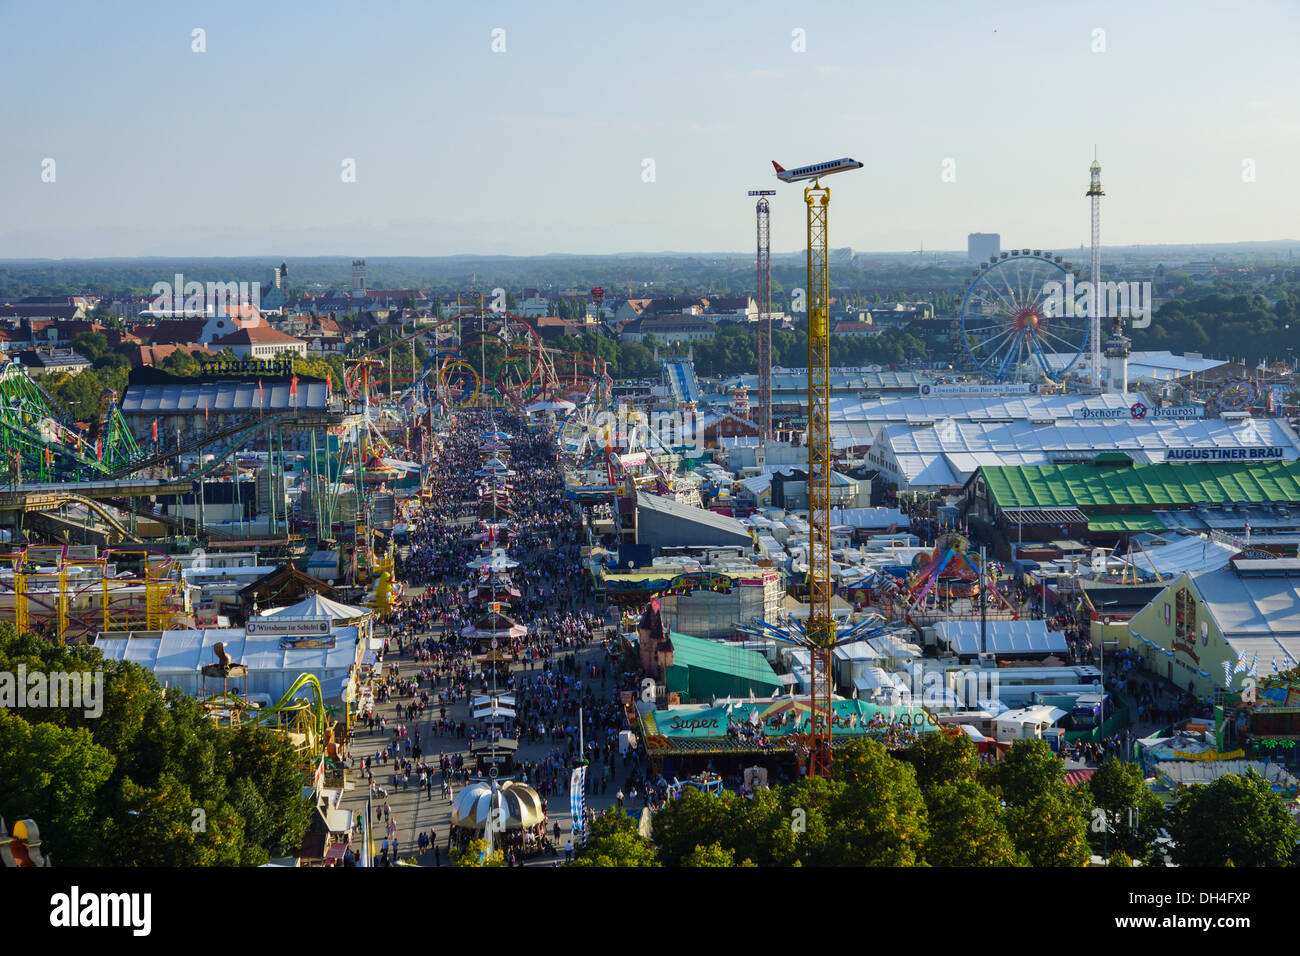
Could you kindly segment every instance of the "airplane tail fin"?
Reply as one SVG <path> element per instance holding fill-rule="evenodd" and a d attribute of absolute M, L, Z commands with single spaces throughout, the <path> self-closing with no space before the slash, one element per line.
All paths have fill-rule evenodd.
<path fill-rule="evenodd" d="M 771 161 L 774 168 L 777 173 L 785 172 L 785 168 L 783 167 L 775 161 Z"/>

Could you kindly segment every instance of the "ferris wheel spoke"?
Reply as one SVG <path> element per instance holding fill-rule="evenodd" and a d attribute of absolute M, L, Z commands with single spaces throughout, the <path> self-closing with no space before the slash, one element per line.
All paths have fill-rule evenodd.
<path fill-rule="evenodd" d="M 1011 261 L 1015 262 L 1014 269 L 1014 281 L 1016 292 L 1016 301 L 1022 305 L 1026 302 L 1026 291 L 1027 287 L 1025 282 L 1024 275 L 1025 260 L 1017 258 Z"/>
<path fill-rule="evenodd" d="M 1061 335 L 1052 331 L 1040 329 L 1039 335 L 1049 342 L 1055 341 L 1060 343 L 1064 348 L 1056 350 L 1068 353 L 1074 352 L 1078 352 L 1080 348 L 1077 342 L 1073 342 Z"/>
<path fill-rule="evenodd" d="M 1000 271 L 999 275 L 1007 292 L 1010 297 L 1010 308 L 1013 313 L 1020 310 L 1021 306 L 1021 301 L 1017 293 L 1013 288 L 1009 280 L 1010 276 L 1010 269 L 1009 265 L 1005 271 Z"/>
<path fill-rule="evenodd" d="M 967 335 L 980 336 L 1000 331 L 1005 331 L 1013 326 L 1003 321 L 985 326 L 969 328 L 965 330 Z"/>
<path fill-rule="evenodd" d="M 979 343 L 972 350 L 972 357 L 980 364 L 992 370 L 1000 364 L 1000 360 L 1006 350 L 1010 348 L 1015 336 L 1001 337 L 1003 341 L 989 340 L 985 343 Z"/>
<path fill-rule="evenodd" d="M 1005 379 L 1008 368 L 1012 363 L 1013 359 L 1019 360 L 1021 352 L 1020 348 L 1023 337 L 1023 329 L 1018 329 L 1017 334 L 1012 342 L 1009 343 L 1005 355 L 996 375 L 996 378 L 1000 381 Z"/>
<path fill-rule="evenodd" d="M 1006 281 L 1005 277 L 1001 277 L 1004 285 L 1007 287 L 1007 291 L 1011 298 L 1009 299 L 1003 295 L 991 282 L 989 286 L 990 291 L 997 297 L 1001 310 L 1009 316 L 1014 315 L 1018 310 L 1018 305 L 1015 299 L 1015 294 Z"/>
<path fill-rule="evenodd" d="M 1011 340 L 1007 337 L 1015 334 L 1017 330 L 1015 326 L 1005 326 L 1003 330 L 995 335 L 979 341 L 973 346 L 973 350 L 984 350 L 990 356 L 998 354 L 1001 347 L 1005 345 Z"/>
<path fill-rule="evenodd" d="M 1014 312 L 1014 308 L 994 285 L 989 276 L 986 274 L 978 280 L 978 284 L 972 287 L 971 298 L 986 309 L 998 313 Z"/>

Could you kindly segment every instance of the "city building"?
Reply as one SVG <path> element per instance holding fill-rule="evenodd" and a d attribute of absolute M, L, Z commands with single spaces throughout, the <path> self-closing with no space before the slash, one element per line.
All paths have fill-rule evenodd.
<path fill-rule="evenodd" d="M 286 334 L 265 324 L 238 329 L 225 335 L 213 338 L 210 342 L 211 350 L 220 351 L 228 349 L 237 357 L 267 360 L 286 355 L 303 357 L 307 356 L 307 342 Z"/>
<path fill-rule="evenodd" d="M 970 233 L 968 237 L 968 262 L 982 262 L 998 256 L 1001 252 L 1000 243 L 1000 235 L 995 233 Z"/>
<path fill-rule="evenodd" d="M 65 373 L 74 375 L 90 367 L 91 363 L 86 359 L 70 349 L 44 349 L 39 348 L 19 352 L 14 356 L 32 376 L 41 376 L 56 373 Z"/>

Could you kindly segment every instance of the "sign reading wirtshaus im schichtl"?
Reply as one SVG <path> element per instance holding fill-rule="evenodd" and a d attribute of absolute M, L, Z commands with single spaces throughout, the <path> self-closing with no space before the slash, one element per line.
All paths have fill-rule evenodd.
<path fill-rule="evenodd" d="M 250 620 L 247 624 L 247 634 L 252 635 L 317 636 L 327 636 L 331 633 L 332 622 L 327 619 L 306 619 L 278 620 L 271 618 Z"/>

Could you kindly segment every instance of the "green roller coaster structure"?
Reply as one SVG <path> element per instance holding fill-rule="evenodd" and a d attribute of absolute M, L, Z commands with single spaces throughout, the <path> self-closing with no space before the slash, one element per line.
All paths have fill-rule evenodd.
<path fill-rule="evenodd" d="M 236 694 L 220 693 L 205 698 L 204 703 L 209 713 L 218 714 L 223 712 L 232 719 L 238 713 L 240 722 L 251 714 L 251 723 L 264 726 L 274 725 L 275 729 L 297 729 L 305 738 L 309 764 L 317 761 L 327 744 L 328 722 L 322 690 L 316 676 L 303 672 L 275 704 L 266 708 L 260 708 Z M 310 698 L 297 696 L 305 687 L 311 691 Z M 282 726 L 282 720 L 291 721 L 288 728 Z"/>
<path fill-rule="evenodd" d="M 141 451 L 117 403 L 115 394 L 107 389 L 101 396 L 99 413 L 89 435 L 83 435 L 74 424 L 72 419 L 45 390 L 33 381 L 19 362 L 7 361 L 0 365 L 0 473 L 6 475 L 10 484 L 99 480 L 141 456 Z"/>

